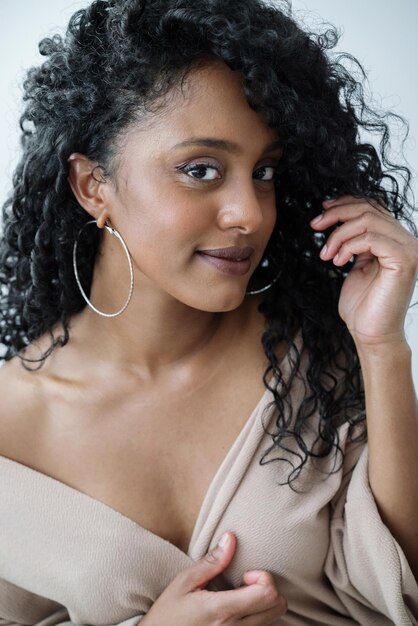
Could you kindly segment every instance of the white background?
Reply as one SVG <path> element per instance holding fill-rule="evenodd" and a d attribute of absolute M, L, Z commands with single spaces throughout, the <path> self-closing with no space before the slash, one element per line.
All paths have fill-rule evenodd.
<path fill-rule="evenodd" d="M 297 18 L 314 27 L 322 22 L 331 22 L 341 30 L 342 36 L 337 49 L 349 52 L 358 58 L 366 70 L 369 80 L 369 85 L 379 105 L 394 110 L 410 122 L 410 135 L 405 147 L 405 155 L 414 173 L 414 192 L 418 201 L 418 186 L 416 176 L 418 168 L 418 82 L 416 69 L 418 58 L 416 27 L 418 23 L 418 0 L 402 0 L 386 3 L 379 0 L 292 0 L 292 7 Z M 88 4 L 85 0 L 0 0 L 0 142 L 3 148 L 0 154 L 0 205 L 4 202 L 11 183 L 11 175 L 17 161 L 18 149 L 18 119 L 21 108 L 21 84 L 25 68 L 45 60 L 38 53 L 37 44 L 42 37 L 64 29 L 72 13 Z M 407 337 L 413 351 L 414 380 L 418 388 L 418 305 L 408 312 L 406 327 Z M 416 290 L 412 301 L 418 300 L 418 290 Z"/>

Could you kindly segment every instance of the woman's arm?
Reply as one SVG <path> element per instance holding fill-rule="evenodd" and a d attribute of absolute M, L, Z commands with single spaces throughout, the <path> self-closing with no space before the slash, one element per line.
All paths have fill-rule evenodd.
<path fill-rule="evenodd" d="M 365 390 L 367 423 L 369 444 L 369 482 L 382 519 L 402 548 L 414 575 L 418 581 L 418 407 L 412 379 L 411 360 L 411 350 L 406 341 L 366 348 L 357 347 L 362 368 Z"/>
<path fill-rule="evenodd" d="M 344 265 L 355 255 L 355 261 L 342 286 L 339 302 L 339 313 L 354 340 L 362 369 L 364 383 L 369 446 L 369 482 L 382 519 L 402 548 L 414 574 L 418 579 L 418 413 L 411 368 L 411 351 L 404 334 L 405 318 L 416 282 L 418 270 L 418 241 L 383 207 L 375 201 L 345 196 L 322 203 L 326 211 L 311 222 L 312 229 L 323 230 L 342 222 L 330 235 L 319 256 L 325 261 L 332 261 L 336 265 Z"/>

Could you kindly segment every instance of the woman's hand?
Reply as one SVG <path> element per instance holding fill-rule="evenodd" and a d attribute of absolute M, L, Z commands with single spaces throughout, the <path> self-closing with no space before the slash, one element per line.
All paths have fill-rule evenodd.
<path fill-rule="evenodd" d="M 343 222 L 327 239 L 327 249 L 320 252 L 321 258 L 342 265 L 348 262 L 353 254 L 357 257 L 342 286 L 339 302 L 339 312 L 354 339 L 360 362 L 364 387 L 368 448 L 368 480 L 382 521 L 401 547 L 414 575 L 418 574 L 418 539 L 416 531 L 418 504 L 418 412 L 411 365 L 411 352 L 404 335 L 404 322 L 416 280 L 418 261 L 418 241 L 383 207 L 374 201 L 346 196 L 323 203 L 325 211 L 321 219 L 310 223 L 315 230 L 321 230 Z"/>
<path fill-rule="evenodd" d="M 324 230 L 337 223 L 342 222 L 340 226 L 332 232 L 320 254 L 322 260 L 332 260 L 335 265 L 344 265 L 356 254 L 355 263 L 344 282 L 340 295 L 339 306 L 339 314 L 346 324 L 357 346 L 369 346 L 405 342 L 404 325 L 407 309 L 413 293 L 418 269 L 418 241 L 382 206 L 370 199 L 357 199 L 351 196 L 345 196 L 323 202 L 324 213 L 311 221 L 311 227 L 318 231 Z"/>
<path fill-rule="evenodd" d="M 271 573 L 259 570 L 249 571 L 244 574 L 245 586 L 232 590 L 213 592 L 203 588 L 227 567 L 231 561 L 236 547 L 236 537 L 231 533 L 227 533 L 228 542 L 222 549 L 219 545 L 202 559 L 177 576 L 158 598 L 141 622 L 141 626 L 232 626 L 236 625 L 249 626 L 272 626 L 287 610 L 286 600 L 277 591 Z"/>

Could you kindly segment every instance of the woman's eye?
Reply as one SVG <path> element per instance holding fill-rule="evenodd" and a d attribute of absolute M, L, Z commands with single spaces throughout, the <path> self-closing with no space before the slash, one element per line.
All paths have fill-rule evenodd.
<path fill-rule="evenodd" d="M 217 178 L 214 174 L 220 171 L 214 165 L 207 163 L 201 163 L 197 164 L 191 164 L 178 168 L 190 174 L 190 176 L 199 180 L 214 180 Z M 207 170 L 212 170 L 207 177 L 206 176 Z M 195 171 L 196 175 L 193 173 Z"/>
<path fill-rule="evenodd" d="M 257 179 L 264 181 L 269 181 L 273 180 L 274 176 L 275 168 L 274 166 L 264 166 L 262 167 L 257 169 L 255 173 L 260 172 L 261 174 L 260 179 L 257 175 Z M 263 177 L 266 176 L 267 174 L 267 177 Z"/>
<path fill-rule="evenodd" d="M 219 168 L 210 163 L 192 163 L 176 168 L 182 171 L 186 172 L 189 176 L 198 180 L 207 181 L 215 180 L 220 177 L 215 174 L 220 172 Z M 255 178 L 264 182 L 272 181 L 274 177 L 275 167 L 273 166 L 263 166 L 255 170 Z"/>

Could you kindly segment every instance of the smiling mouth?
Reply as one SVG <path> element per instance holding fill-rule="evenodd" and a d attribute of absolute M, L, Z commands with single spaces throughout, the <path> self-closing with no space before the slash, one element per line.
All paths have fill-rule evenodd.
<path fill-rule="evenodd" d="M 250 246 L 242 247 L 234 246 L 224 248 L 200 250 L 199 252 L 211 256 L 219 258 L 223 258 L 228 260 L 237 261 L 241 261 L 246 260 L 255 252 L 254 248 Z"/>
<path fill-rule="evenodd" d="M 241 275 L 245 275 L 249 270 L 251 266 L 251 259 L 249 255 L 247 258 L 227 258 L 223 256 L 217 255 L 203 251 L 197 251 L 196 254 L 204 261 L 224 274 L 240 276 Z"/>

